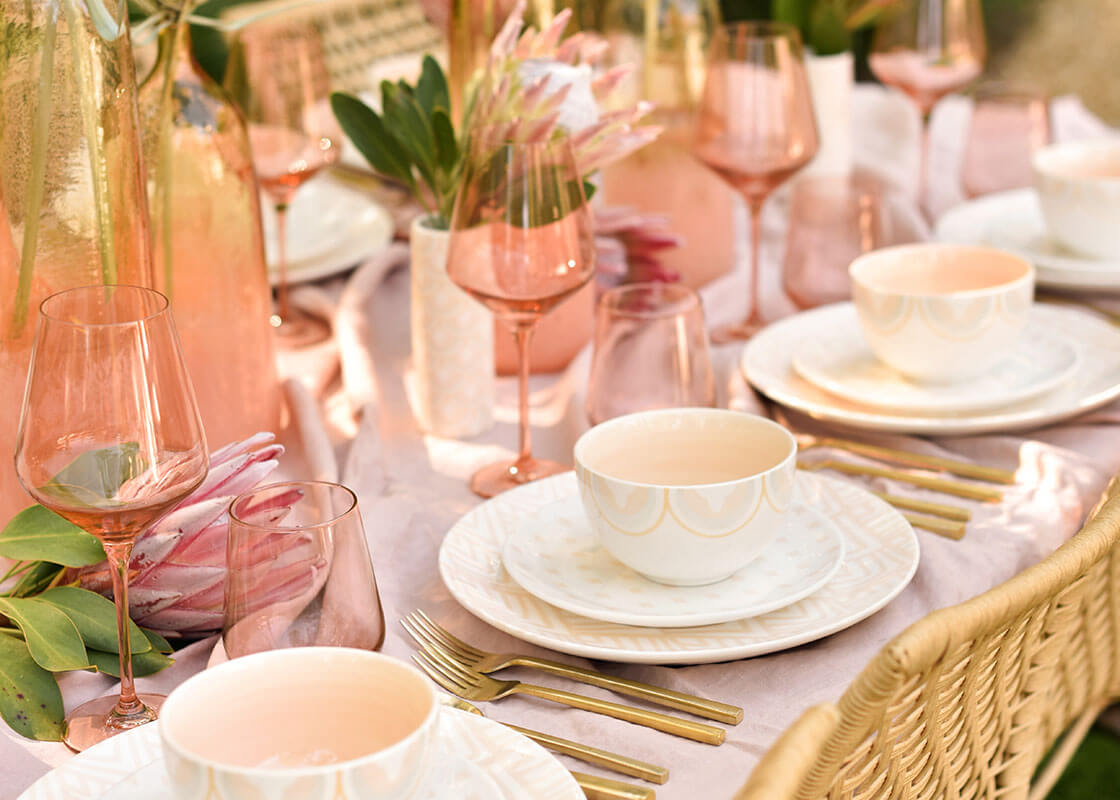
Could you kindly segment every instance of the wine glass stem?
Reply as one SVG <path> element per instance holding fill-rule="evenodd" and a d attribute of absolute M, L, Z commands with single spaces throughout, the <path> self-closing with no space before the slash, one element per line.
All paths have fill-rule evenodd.
<path fill-rule="evenodd" d="M 519 453 L 517 461 L 518 465 L 526 463 L 531 460 L 531 431 L 529 419 L 529 385 L 530 363 L 530 343 L 535 323 L 517 323 L 514 332 L 518 350 L 519 369 Z"/>
<path fill-rule="evenodd" d="M 290 311 L 288 291 L 287 265 L 287 240 L 286 227 L 288 204 L 284 202 L 275 203 L 277 239 L 277 250 L 280 275 L 280 279 L 277 288 L 278 313 L 281 321 L 289 319 Z"/>
<path fill-rule="evenodd" d="M 135 715 L 145 708 L 136 695 L 133 678 L 129 622 L 128 585 L 128 570 L 133 544 L 132 539 L 124 542 L 103 543 L 111 573 L 117 621 L 120 673 L 121 677 L 120 696 L 114 711 L 116 715 L 127 717 Z"/>
<path fill-rule="evenodd" d="M 750 230 L 750 250 L 751 294 L 748 304 L 749 311 L 746 321 L 748 325 L 755 324 L 759 326 L 762 322 L 760 290 L 761 280 L 760 247 L 763 198 L 748 198 L 747 202 Z"/>

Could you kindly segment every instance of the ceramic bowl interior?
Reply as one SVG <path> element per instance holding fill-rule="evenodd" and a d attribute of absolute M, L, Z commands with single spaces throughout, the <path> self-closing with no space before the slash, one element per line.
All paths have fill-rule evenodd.
<path fill-rule="evenodd" d="M 1088 141 L 1054 144 L 1039 150 L 1033 157 L 1033 168 L 1049 178 L 1080 183 L 1110 185 L 1120 188 L 1120 141 L 1105 140 L 1101 141 Z"/>
<path fill-rule="evenodd" d="M 927 244 L 884 249 L 864 256 L 853 262 L 850 271 L 852 279 L 865 288 L 883 294 L 916 297 L 943 297 L 947 295 L 962 295 L 1010 289 L 1033 278 L 1033 271 L 1028 262 L 1012 254 L 991 248 Z"/>

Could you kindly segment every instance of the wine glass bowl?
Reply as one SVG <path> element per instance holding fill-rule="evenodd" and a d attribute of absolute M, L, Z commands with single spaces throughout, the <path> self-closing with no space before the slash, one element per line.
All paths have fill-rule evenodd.
<path fill-rule="evenodd" d="M 711 42 L 706 82 L 697 116 L 694 154 L 741 194 L 750 212 L 752 290 L 748 315 L 742 323 L 712 333 L 713 341 L 724 342 L 746 339 L 763 326 L 759 303 L 759 246 L 762 204 L 773 191 L 812 160 L 820 145 L 803 59 L 800 35 L 794 26 L 771 22 L 746 22 L 724 26 L 715 33 Z"/>
<path fill-rule="evenodd" d="M 1034 154 L 1050 143 L 1051 135 L 1048 98 L 1042 90 L 1027 84 L 994 81 L 980 83 L 970 93 L 972 107 L 961 166 L 961 187 L 966 197 L 973 198 L 992 193 L 1028 187 L 1033 183 L 1032 161 Z"/>
<path fill-rule="evenodd" d="M 519 381 L 520 449 L 516 461 L 483 467 L 472 479 L 471 489 L 487 498 L 517 485 L 568 469 L 563 465 L 532 457 L 528 402 L 528 350 L 531 335 L 540 318 L 588 283 L 596 267 L 591 215 L 570 143 L 564 136 L 543 142 L 514 142 L 495 137 L 493 131 L 481 130 L 472 134 L 461 188 L 453 211 L 447 269 L 451 280 L 494 313 L 514 333 L 519 349 Z"/>
<path fill-rule="evenodd" d="M 120 697 L 99 698 L 76 709 L 68 716 L 63 740 L 73 749 L 82 750 L 117 733 L 154 719 L 162 697 L 134 693 L 128 626 L 127 573 L 131 549 L 137 537 L 201 484 L 207 473 L 208 458 L 202 426 L 166 297 L 152 290 L 134 286 L 80 287 L 51 296 L 42 303 L 18 431 L 15 464 L 20 482 L 36 501 L 101 540 L 109 562 L 118 617 L 118 635 L 122 681 Z"/>
<path fill-rule="evenodd" d="M 293 347 L 312 344 L 329 337 L 329 328 L 323 321 L 291 306 L 288 297 L 287 252 L 287 209 L 301 186 L 340 158 L 341 133 L 329 108 L 330 82 L 319 32 L 309 23 L 268 20 L 242 28 L 233 44 L 223 84 L 246 118 L 253 161 L 258 182 L 275 207 L 277 258 L 280 276 L 277 287 L 278 309 L 271 321 L 283 343 Z"/>

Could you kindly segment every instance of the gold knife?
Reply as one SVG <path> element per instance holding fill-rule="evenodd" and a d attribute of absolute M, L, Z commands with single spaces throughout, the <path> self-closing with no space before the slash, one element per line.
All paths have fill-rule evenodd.
<path fill-rule="evenodd" d="M 654 800 L 657 793 L 652 789 L 583 773 L 572 771 L 573 776 L 588 800 Z"/>

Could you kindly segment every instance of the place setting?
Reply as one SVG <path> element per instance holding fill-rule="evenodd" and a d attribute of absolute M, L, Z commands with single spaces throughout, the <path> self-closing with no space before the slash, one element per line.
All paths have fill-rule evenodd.
<path fill-rule="evenodd" d="M 1033 302 L 1035 270 L 1028 261 L 1010 252 L 979 246 L 928 243 L 879 250 L 856 259 L 850 267 L 853 300 L 798 313 L 769 326 L 744 347 L 740 363 L 748 382 L 772 400 L 821 420 L 874 431 L 934 435 L 961 435 L 1029 429 L 1063 420 L 1100 406 L 1120 395 L 1120 331 L 1100 317 L 1081 309 Z"/>
<path fill-rule="evenodd" d="M 574 447 L 575 471 L 539 480 L 506 492 L 468 512 L 449 531 L 439 552 L 440 575 L 454 597 L 476 616 L 518 638 L 573 655 L 633 663 L 703 663 L 772 652 L 826 636 L 874 613 L 906 586 L 918 565 L 918 543 L 909 523 L 884 502 L 853 484 L 796 469 L 797 445 L 793 435 L 772 421 L 738 412 L 715 409 L 684 408 L 628 414 L 602 423 L 583 435 Z"/>

